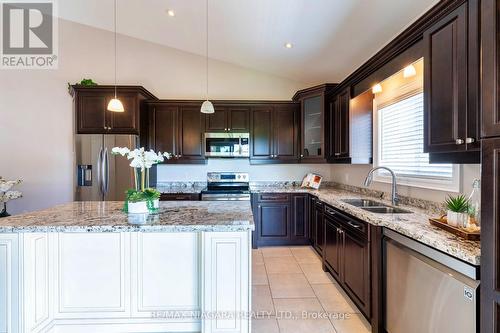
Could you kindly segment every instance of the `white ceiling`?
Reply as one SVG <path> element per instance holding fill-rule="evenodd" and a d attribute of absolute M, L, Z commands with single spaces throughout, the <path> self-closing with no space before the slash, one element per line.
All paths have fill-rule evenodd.
<path fill-rule="evenodd" d="M 209 22 L 210 58 L 216 59 L 307 83 L 339 82 L 367 60 L 400 32 L 440 0 L 209 0 Z M 127 35 L 200 55 L 205 55 L 205 0 L 118 0 L 118 32 Z M 64 19 L 108 30 L 113 30 L 113 0 L 72 0 L 59 2 L 59 15 Z M 169 17 L 166 13 L 167 8 L 175 10 L 177 16 Z M 284 47 L 285 42 L 292 42 L 294 46 L 291 50 Z"/>

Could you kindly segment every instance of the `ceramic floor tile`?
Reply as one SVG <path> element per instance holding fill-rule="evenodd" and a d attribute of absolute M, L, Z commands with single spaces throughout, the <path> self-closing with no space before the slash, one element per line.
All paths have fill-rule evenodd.
<path fill-rule="evenodd" d="M 252 327 L 252 333 L 280 333 L 279 330 L 278 324 L 276 319 L 253 319 L 251 323 Z"/>
<path fill-rule="evenodd" d="M 312 315 L 324 312 L 323 308 L 320 303 L 316 298 L 305 298 L 289 299 L 283 298 L 281 299 L 274 299 L 274 305 L 276 312 L 278 316 L 284 316 L 285 313 L 291 313 L 295 315 L 300 315 L 302 319 L 307 319 L 302 317 L 303 312 L 307 312 L 306 316 Z"/>
<path fill-rule="evenodd" d="M 328 273 L 323 271 L 322 266 L 314 263 L 300 263 L 300 267 L 305 275 L 310 284 L 322 284 L 335 283 L 334 278 Z"/>
<path fill-rule="evenodd" d="M 268 285 L 268 280 L 265 266 L 262 262 L 262 264 L 253 264 L 252 267 L 252 285 Z"/>
<path fill-rule="evenodd" d="M 271 290 L 272 298 L 300 298 L 315 297 L 315 294 L 311 287 L 307 281 L 306 277 L 302 274 L 269 274 L 268 276 Z"/>
<path fill-rule="evenodd" d="M 278 319 L 278 324 L 280 329 L 280 333 L 335 333 L 335 330 L 331 323 L 328 319 L 298 319 L 300 320 L 292 319 Z M 356 331 L 351 333 L 357 333 Z"/>
<path fill-rule="evenodd" d="M 269 257 L 275 257 L 292 256 L 292 254 L 291 250 L 287 247 L 265 247 L 260 249 L 264 257 L 264 258 Z"/>
<path fill-rule="evenodd" d="M 252 252 L 252 263 L 257 264 L 257 263 L 261 263 L 265 262 L 263 260 L 262 251 L 261 253 L 260 249 L 253 249 Z"/>
<path fill-rule="evenodd" d="M 264 261 L 266 268 L 268 274 L 287 273 L 302 273 L 302 271 L 298 264 L 292 256 L 287 256 L 283 257 L 264 257 Z"/>
<path fill-rule="evenodd" d="M 313 287 L 315 293 L 326 312 L 335 313 L 359 313 L 359 311 L 353 303 L 341 292 L 339 287 L 335 284 L 316 284 L 311 286 Z"/>
<path fill-rule="evenodd" d="M 260 316 L 261 315 L 273 315 L 275 312 L 272 298 L 271 297 L 271 293 L 268 285 L 253 285 L 252 288 L 252 311 Z"/>
<path fill-rule="evenodd" d="M 314 263 L 321 264 L 321 258 L 316 254 L 315 250 L 311 247 L 303 247 L 299 248 L 292 248 L 290 249 L 292 253 L 296 260 L 300 263 Z"/>
<path fill-rule="evenodd" d="M 332 323 L 337 332 L 338 333 L 371 333 L 371 327 L 367 320 L 365 319 L 363 315 L 359 314 L 350 314 L 344 318 L 332 319 L 331 320 Z"/>

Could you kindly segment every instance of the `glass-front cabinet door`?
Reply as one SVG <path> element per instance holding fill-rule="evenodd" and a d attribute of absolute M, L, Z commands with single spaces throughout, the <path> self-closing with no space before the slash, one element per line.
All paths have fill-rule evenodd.
<path fill-rule="evenodd" d="M 323 96 L 314 96 L 303 99 L 303 131 L 302 150 L 301 154 L 303 159 L 313 158 L 314 159 L 323 157 L 324 153 L 324 134 L 323 136 L 324 131 L 323 126 L 324 126 L 323 105 Z"/>

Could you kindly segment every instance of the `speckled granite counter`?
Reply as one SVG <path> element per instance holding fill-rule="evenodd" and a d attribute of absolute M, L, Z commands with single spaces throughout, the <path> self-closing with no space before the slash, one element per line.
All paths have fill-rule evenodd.
<path fill-rule="evenodd" d="M 148 215 L 144 224 L 138 225 L 130 224 L 131 218 L 126 214 L 122 212 L 123 202 L 74 202 L 57 206 L 44 210 L 0 219 L 0 233 L 31 232 L 114 232 L 129 231 L 162 232 L 220 231 L 245 231 L 254 229 L 254 223 L 250 203 L 246 202 L 170 201 L 172 202 L 160 202 L 160 213 Z"/>
<path fill-rule="evenodd" d="M 351 215 L 369 223 L 374 225 L 386 227 L 443 252 L 474 265 L 480 265 L 480 242 L 466 241 L 432 225 L 428 221 L 429 217 L 437 215 L 436 210 L 426 210 L 407 205 L 400 205 L 400 207 L 414 212 L 410 214 L 380 214 L 372 213 L 362 209 L 343 202 L 342 199 L 361 198 L 367 198 L 376 200 L 384 203 L 390 205 L 389 201 L 353 192 L 330 187 L 325 187 L 318 190 L 309 190 L 294 186 L 252 186 L 251 191 L 254 193 L 281 193 L 285 192 L 292 193 L 309 193 L 316 196 L 322 201 Z"/>

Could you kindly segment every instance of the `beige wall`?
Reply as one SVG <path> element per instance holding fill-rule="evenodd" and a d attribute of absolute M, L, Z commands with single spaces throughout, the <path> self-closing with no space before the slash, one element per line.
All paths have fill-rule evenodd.
<path fill-rule="evenodd" d="M 113 84 L 113 62 L 112 33 L 65 21 L 59 23 L 59 70 L 0 70 L 0 150 L 2 154 L 0 166 L 0 176 L 10 179 L 21 178 L 25 181 L 19 188 L 24 192 L 24 198 L 9 203 L 9 212 L 16 213 L 38 209 L 73 200 L 73 121 L 72 100 L 67 91 L 67 82 L 73 83 L 85 78 L 91 78 L 102 84 Z M 205 75 L 204 58 L 181 51 L 123 36 L 118 37 L 118 82 L 122 84 L 141 84 L 160 98 L 199 98 L 204 96 Z M 300 83 L 222 62 L 210 61 L 210 89 L 212 98 L 225 99 L 290 99 L 294 92 L 304 86 Z"/>

